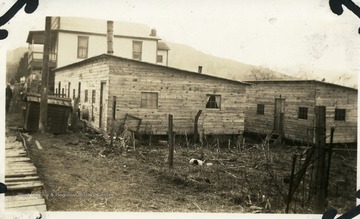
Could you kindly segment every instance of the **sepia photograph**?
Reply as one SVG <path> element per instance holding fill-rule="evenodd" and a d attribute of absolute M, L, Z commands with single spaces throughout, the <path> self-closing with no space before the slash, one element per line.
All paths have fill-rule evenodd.
<path fill-rule="evenodd" d="M 119 215 L 150 217 L 163 216 L 195 217 L 200 215 L 212 217 L 265 216 L 301 216 L 319 218 L 326 213 L 330 219 L 353 211 L 357 205 L 357 169 L 358 80 L 360 49 L 360 1 L 320 0 L 291 1 L 281 0 L 266 1 L 204 0 L 196 1 L 134 0 L 74 1 L 2 0 L 0 39 L 3 85 L 3 116 L 0 178 L 2 183 L 1 198 L 4 218 L 59 218 L 72 212 L 77 216 L 92 217 L 104 215 L 108 217 Z"/>

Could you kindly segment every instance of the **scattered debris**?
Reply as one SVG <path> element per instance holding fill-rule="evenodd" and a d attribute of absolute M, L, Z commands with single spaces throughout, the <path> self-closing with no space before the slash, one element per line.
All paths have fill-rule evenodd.
<path fill-rule="evenodd" d="M 39 150 L 42 150 L 43 149 L 39 141 L 35 140 L 36 145 Z"/>

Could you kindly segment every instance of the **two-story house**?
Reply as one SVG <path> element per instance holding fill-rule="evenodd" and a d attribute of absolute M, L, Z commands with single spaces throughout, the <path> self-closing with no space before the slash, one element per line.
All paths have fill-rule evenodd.
<path fill-rule="evenodd" d="M 108 39 L 108 23 L 106 20 L 72 17 L 51 17 L 50 63 L 49 64 L 50 69 L 58 68 L 73 63 L 108 52 L 107 51 Z M 147 26 L 143 24 L 120 22 L 112 22 L 112 39 L 113 55 L 155 64 L 163 65 L 167 65 L 168 61 L 168 55 L 169 47 L 157 37 L 155 29 L 151 29 Z M 42 70 L 43 49 L 44 41 L 44 31 L 30 31 L 28 35 L 27 42 L 29 45 L 29 58 L 28 73 L 34 75 L 29 78 L 38 78 Z M 49 76 L 49 87 L 50 91 L 54 92 L 54 77 L 51 73 Z"/>

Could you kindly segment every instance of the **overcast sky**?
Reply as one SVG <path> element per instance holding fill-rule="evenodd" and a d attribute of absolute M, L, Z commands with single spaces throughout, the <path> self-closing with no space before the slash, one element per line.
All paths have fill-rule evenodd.
<path fill-rule="evenodd" d="M 38 9 L 32 14 L 26 14 L 22 8 L 8 24 L 2 27 L 10 30 L 9 37 L 0 44 L 2 48 L 12 49 L 21 46 L 26 46 L 26 39 L 29 29 L 37 30 L 44 29 L 45 23 L 45 16 L 77 16 L 126 21 L 146 24 L 151 28 L 156 28 L 158 34 L 162 39 L 188 45 L 206 53 L 247 63 L 266 67 L 289 74 L 314 74 L 320 77 L 330 77 L 329 74 L 346 73 L 356 75 L 360 68 L 360 36 L 357 32 L 360 25 L 360 21 L 352 12 L 345 8 L 343 15 L 339 16 L 332 13 L 328 4 L 328 0 L 260 0 L 247 1 L 243 0 L 185 0 L 181 1 L 167 0 L 104 0 L 100 1 L 80 0 L 63 0 L 59 1 L 51 0 L 40 0 Z M 15 0 L 2 1 L 1 14 L 11 7 Z M 354 0 L 356 4 L 360 5 L 360 0 Z"/>

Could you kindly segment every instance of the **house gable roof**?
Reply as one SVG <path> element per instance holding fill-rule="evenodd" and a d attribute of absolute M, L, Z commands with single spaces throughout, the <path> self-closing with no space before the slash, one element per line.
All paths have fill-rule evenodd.
<path fill-rule="evenodd" d="M 169 46 L 164 42 L 158 42 L 158 50 L 170 50 Z"/>
<path fill-rule="evenodd" d="M 54 69 L 53 70 L 55 73 L 66 69 L 69 69 L 86 65 L 90 63 L 96 62 L 96 61 L 104 59 L 110 59 L 114 60 L 127 61 L 145 65 L 158 67 L 159 68 L 174 70 L 181 72 L 199 76 L 215 79 L 229 82 L 236 83 L 240 85 L 250 85 L 250 83 L 243 82 L 235 80 L 228 79 L 202 73 L 194 72 L 186 70 L 156 64 L 135 60 L 126 58 L 107 54 L 103 54 L 101 55 L 95 56 L 84 60 Z"/>

